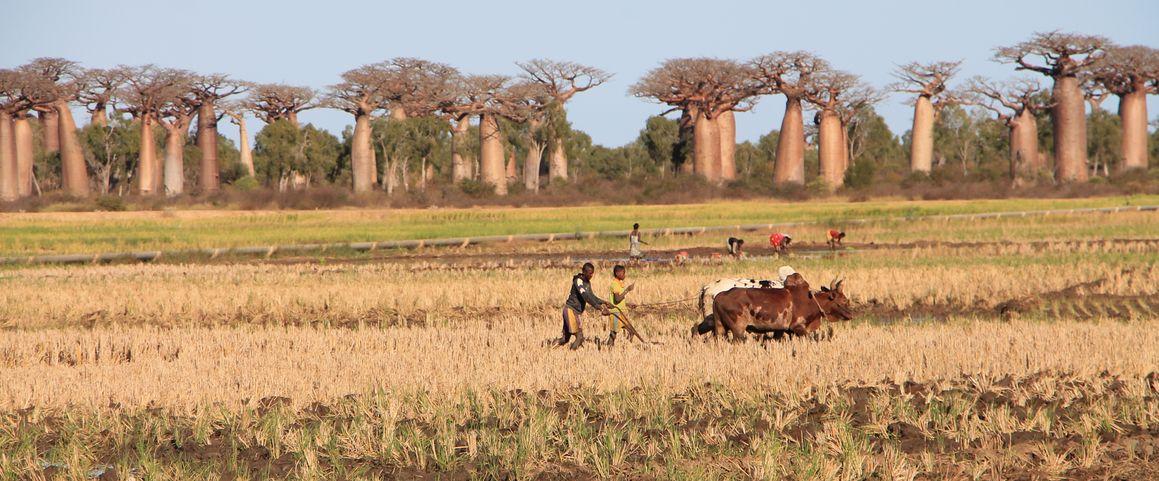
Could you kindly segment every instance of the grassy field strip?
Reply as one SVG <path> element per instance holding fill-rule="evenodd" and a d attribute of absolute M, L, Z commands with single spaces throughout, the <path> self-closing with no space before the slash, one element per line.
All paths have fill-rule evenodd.
<path fill-rule="evenodd" d="M 21 256 L 0 257 L 0 264 L 38 263 L 81 264 L 129 260 L 152 261 L 165 256 L 181 256 L 200 255 L 215 258 L 222 255 L 244 255 L 269 256 L 279 252 L 312 252 L 333 249 L 349 249 L 361 252 L 382 249 L 411 249 L 427 247 L 448 247 L 526 241 L 551 242 L 559 240 L 581 240 L 602 237 L 626 237 L 629 230 L 604 231 L 563 233 L 495 235 L 491 236 L 393 240 L 361 242 L 228 247 L 163 251 L 158 250 L 88 254 L 61 254 L 25 257 Z M 878 222 L 922 220 L 969 220 L 1035 216 L 1155 211 L 1159 208 L 1156 204 L 1124 207 L 1084 208 L 914 216 L 896 216 L 880 218 L 843 219 L 843 224 L 864 224 Z M 818 224 L 825 221 L 799 221 L 780 223 L 724 225 L 689 227 L 674 227 L 642 229 L 642 233 L 653 236 L 694 235 L 710 232 L 733 231 L 749 232 Z"/>
<path fill-rule="evenodd" d="M 766 199 L 698 204 L 558 207 L 554 208 L 378 209 L 307 211 L 224 211 L 176 210 L 168 211 L 0 214 L 0 256 L 29 256 L 58 254 L 195 249 L 224 247 L 363 242 L 394 240 L 497 236 L 517 234 L 569 233 L 623 230 L 638 222 L 644 229 L 660 227 L 727 226 L 811 221 L 824 223 L 828 227 L 841 227 L 844 220 L 867 218 L 908 218 L 936 215 L 973 214 L 1010 211 L 1060 210 L 1147 205 L 1159 205 L 1159 196 L 1132 196 L 1068 199 L 1013 199 L 950 201 L 885 200 L 862 202 L 825 202 L 791 203 Z"/>

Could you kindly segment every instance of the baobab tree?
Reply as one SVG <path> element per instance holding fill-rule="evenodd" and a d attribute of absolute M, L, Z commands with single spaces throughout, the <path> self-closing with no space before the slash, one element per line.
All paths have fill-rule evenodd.
<path fill-rule="evenodd" d="M 561 132 L 566 126 L 559 125 L 566 122 L 561 105 L 543 84 L 532 81 L 523 81 L 504 90 L 498 98 L 501 107 L 499 111 L 504 118 L 525 126 L 524 139 L 526 146 L 526 152 L 524 160 L 523 178 L 525 189 L 538 193 L 540 181 L 540 169 L 543 154 L 548 145 L 560 142 Z M 514 177 L 515 164 L 510 162 L 507 170 L 508 177 Z"/>
<path fill-rule="evenodd" d="M 944 106 L 956 103 L 955 95 L 948 90 L 948 82 L 959 71 L 962 61 L 940 61 L 927 64 L 913 62 L 897 67 L 893 74 L 899 81 L 890 86 L 891 91 L 915 94 L 913 124 L 911 132 L 911 171 L 929 173 L 932 165 L 934 147 L 933 142 L 933 132 L 936 116 L 935 105 Z"/>
<path fill-rule="evenodd" d="M 330 87 L 326 100 L 326 106 L 353 114 L 355 121 L 351 147 L 351 164 L 354 192 L 361 193 L 371 191 L 374 185 L 374 173 L 377 169 L 371 138 L 371 120 L 375 112 L 387 108 L 386 69 L 382 64 L 374 64 L 353 69 L 342 74 L 342 82 Z"/>
<path fill-rule="evenodd" d="M 90 190 L 88 176 L 83 152 L 77 132 L 77 127 L 69 103 L 75 100 L 82 87 L 81 78 L 81 71 L 75 62 L 59 58 L 39 58 L 20 68 L 44 83 L 44 88 L 37 89 L 42 96 L 37 111 L 51 115 L 53 120 L 45 124 L 45 137 L 55 136 L 61 160 L 61 174 L 62 186 L 68 194 L 76 196 L 87 196 Z"/>
<path fill-rule="evenodd" d="M 844 179 L 844 174 L 860 153 L 860 149 L 864 144 L 862 135 L 865 130 L 857 123 L 862 114 L 884 98 L 884 93 L 867 85 L 862 84 L 848 91 L 842 95 L 842 100 L 839 105 L 837 111 L 841 126 L 842 150 L 842 163 L 841 167 L 842 179 Z M 941 110 L 941 106 L 935 105 L 935 111 Z M 850 135 L 851 130 L 855 131 L 855 135 Z"/>
<path fill-rule="evenodd" d="M 168 73 L 171 77 L 173 84 L 160 99 L 160 105 L 156 113 L 156 119 L 166 132 L 164 148 L 163 177 L 164 192 L 168 196 L 176 196 L 184 193 L 184 149 L 192 121 L 200 108 L 199 100 L 193 90 L 193 83 L 197 75 L 188 70 L 171 69 Z"/>
<path fill-rule="evenodd" d="M 154 135 L 154 127 L 170 99 L 177 98 L 186 90 L 190 73 L 184 70 L 161 68 L 151 65 L 131 68 L 126 67 L 126 83 L 118 93 L 117 97 L 124 111 L 128 113 L 140 124 L 140 145 L 137 166 L 137 192 L 143 195 L 156 194 L 162 185 L 162 169 L 157 157 Z"/>
<path fill-rule="evenodd" d="M 454 81 L 459 75 L 458 71 L 449 65 L 410 57 L 398 57 L 383 63 L 383 86 L 386 104 L 390 114 L 390 121 L 404 121 L 408 119 L 434 116 L 450 93 L 454 91 Z M 393 186 L 397 184 L 400 169 L 404 178 L 404 187 L 409 186 L 405 179 L 411 159 L 401 158 L 409 155 L 406 151 L 400 152 L 396 151 L 394 155 L 388 155 L 384 164 L 383 181 L 389 191 L 393 192 Z"/>
<path fill-rule="evenodd" d="M 479 158 L 480 180 L 484 183 L 492 186 L 498 195 L 506 195 L 507 189 L 506 174 L 502 134 L 499 128 L 498 119 L 507 110 L 507 106 L 503 104 L 502 98 L 508 79 L 504 78 L 498 89 L 482 93 L 482 108 L 478 111 L 479 121 L 479 141 L 480 147 Z"/>
<path fill-rule="evenodd" d="M 1020 79 L 1003 83 L 994 83 L 982 77 L 974 77 L 966 88 L 971 97 L 969 102 L 994 112 L 999 120 L 1007 126 L 1009 134 L 1010 152 L 1010 174 L 1014 184 L 1020 184 L 1026 179 L 1035 177 L 1045 165 L 1038 153 L 1038 132 L 1035 114 L 1050 107 L 1041 103 L 1037 98 L 1042 88 L 1036 80 Z"/>
<path fill-rule="evenodd" d="M 246 110 L 244 101 L 238 101 L 234 102 L 224 102 L 218 105 L 219 109 L 226 115 L 230 117 L 232 123 L 238 126 L 239 132 L 239 161 L 242 165 L 245 171 L 247 176 L 252 177 L 256 175 L 254 164 L 252 150 L 249 141 L 248 131 L 245 116 Z"/>
<path fill-rule="evenodd" d="M 41 92 L 52 90 L 54 86 L 52 82 L 23 69 L 0 69 L 0 196 L 7 200 L 30 196 L 34 188 L 34 141 L 31 120 L 33 108 L 44 106 L 39 99 L 52 97 Z"/>
<path fill-rule="evenodd" d="M 20 176 L 16 153 L 16 142 L 14 126 L 14 117 L 18 112 L 25 111 L 29 108 L 20 90 L 22 80 L 20 72 L 9 69 L 0 69 L 0 201 L 12 201 L 24 196 L 20 191 Z"/>
<path fill-rule="evenodd" d="M 83 87 L 79 93 L 78 99 L 90 113 L 90 124 L 99 127 L 105 127 L 108 122 L 108 109 L 114 102 L 114 98 L 117 91 L 125 82 L 126 72 L 120 68 L 110 69 L 87 69 L 83 75 Z"/>
<path fill-rule="evenodd" d="M 629 90 L 632 95 L 642 98 L 650 98 L 682 111 L 690 116 L 693 132 L 693 171 L 711 182 L 735 179 L 735 164 L 731 158 L 725 159 L 731 149 L 722 150 L 721 130 L 717 118 L 726 112 L 749 110 L 761 88 L 749 68 L 734 61 L 710 58 L 685 58 L 668 60 L 648 73 Z M 730 138 L 722 141 L 735 143 L 735 129 Z"/>
<path fill-rule="evenodd" d="M 297 116 L 302 112 L 319 106 L 315 101 L 316 92 L 311 88 L 281 84 L 260 84 L 253 86 L 246 101 L 246 108 L 265 123 L 269 124 L 279 120 L 288 120 L 295 128 L 301 128 Z"/>
<path fill-rule="evenodd" d="M 559 106 L 558 113 L 563 116 L 559 121 L 566 122 L 566 111 L 562 109 L 566 103 L 578 93 L 589 90 L 608 81 L 612 75 L 600 69 L 572 62 L 543 59 L 535 59 L 517 64 L 524 72 L 522 76 L 525 80 L 540 84 L 548 97 Z M 568 180 L 568 161 L 564 147 L 564 139 L 557 135 L 549 141 L 549 180 L 557 179 Z"/>
<path fill-rule="evenodd" d="M 1011 46 L 996 49 L 994 57 L 998 62 L 1015 64 L 1017 70 L 1027 70 L 1040 73 L 1053 79 L 1051 120 L 1053 127 L 1055 170 L 1055 177 L 1058 182 L 1085 181 L 1088 177 L 1086 169 L 1087 159 L 1086 117 L 1079 75 L 1090 70 L 1103 56 L 1103 49 L 1110 43 L 1103 37 L 1053 31 L 1035 34 L 1030 40 Z"/>
<path fill-rule="evenodd" d="M 1159 93 L 1159 50 L 1151 47 L 1135 45 L 1137 46 L 1114 46 L 1106 48 L 1106 54 L 1102 61 L 1095 67 L 1091 75 L 1092 80 L 1108 92 L 1119 97 L 1118 112 L 1122 127 L 1122 137 L 1120 147 L 1120 160 L 1118 168 L 1120 172 L 1136 169 L 1146 169 L 1148 165 L 1148 118 L 1146 100 L 1146 95 Z"/>
<path fill-rule="evenodd" d="M 843 71 L 829 70 L 814 75 L 815 89 L 806 93 L 804 99 L 818 110 L 813 122 L 818 126 L 819 164 L 819 176 L 830 188 L 835 189 L 843 185 L 845 168 L 847 164 L 848 149 L 841 112 L 852 110 L 845 103 L 845 97 L 857 97 L 856 92 L 869 92 L 857 76 Z"/>
<path fill-rule="evenodd" d="M 756 58 L 750 62 L 756 79 L 762 86 L 762 94 L 782 94 L 786 97 L 785 111 L 781 124 L 775 156 L 774 173 L 774 184 L 779 185 L 804 185 L 805 181 L 804 154 L 805 150 L 805 138 L 802 102 L 806 95 L 815 89 L 813 77 L 829 68 L 828 62 L 808 52 L 796 51 L 794 52 L 776 52 Z"/>
<path fill-rule="evenodd" d="M 500 75 L 470 75 L 452 77 L 449 87 L 444 93 L 444 98 L 437 100 L 439 116 L 449 123 L 451 127 L 452 181 L 456 183 L 473 178 L 475 174 L 471 165 L 464 156 L 465 151 L 466 135 L 469 129 L 471 117 L 480 115 L 490 108 L 495 98 L 505 87 L 510 78 Z"/>
<path fill-rule="evenodd" d="M 231 78 L 224 74 L 212 74 L 208 75 L 197 75 L 190 81 L 190 89 L 197 108 L 197 144 L 201 153 L 198 175 L 199 187 L 203 192 L 215 192 L 220 190 L 220 165 L 218 157 L 218 131 L 217 127 L 220 117 L 217 112 L 217 102 L 223 99 L 246 91 L 249 84 Z"/>

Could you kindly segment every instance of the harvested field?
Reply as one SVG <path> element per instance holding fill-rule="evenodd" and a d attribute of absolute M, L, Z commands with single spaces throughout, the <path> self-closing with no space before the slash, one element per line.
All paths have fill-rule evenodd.
<path fill-rule="evenodd" d="M 582 260 L 597 261 L 596 293 L 606 297 L 610 268 L 624 246 L 605 240 L 268 258 L 173 259 L 151 264 L 22 267 L 0 270 L 0 434 L 0 479 L 532 479 L 1150 479 L 1159 466 L 1159 225 L 1153 212 L 1092 216 L 873 224 L 861 226 L 845 250 L 831 253 L 808 239 L 821 231 L 803 230 L 805 239 L 790 256 L 772 257 L 755 242 L 748 260 L 715 259 L 719 238 L 711 236 L 659 238 L 652 248 L 657 261 L 688 250 L 688 263 L 650 262 L 629 268 L 629 281 L 637 283 L 631 319 L 650 342 L 589 343 L 578 351 L 550 347 L 569 280 Z M 787 262 L 817 287 L 841 275 L 858 318 L 826 325 L 820 338 L 736 344 L 690 337 L 698 288 L 721 276 L 768 277 Z M 583 317 L 589 338 L 604 338 L 607 327 L 597 315 Z"/>

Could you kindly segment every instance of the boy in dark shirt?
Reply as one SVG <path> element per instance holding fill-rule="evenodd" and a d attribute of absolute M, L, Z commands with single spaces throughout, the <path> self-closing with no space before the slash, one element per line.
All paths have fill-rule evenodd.
<path fill-rule="evenodd" d="M 572 277 L 569 295 L 563 309 L 563 321 L 562 338 L 557 342 L 559 346 L 565 345 L 574 334 L 575 339 L 570 348 L 574 350 L 582 346 L 584 340 L 582 328 L 581 316 L 588 305 L 600 309 L 602 315 L 609 315 L 607 302 L 597 297 L 592 290 L 590 281 L 594 274 L 594 265 L 590 263 L 584 263 L 581 272 Z"/>

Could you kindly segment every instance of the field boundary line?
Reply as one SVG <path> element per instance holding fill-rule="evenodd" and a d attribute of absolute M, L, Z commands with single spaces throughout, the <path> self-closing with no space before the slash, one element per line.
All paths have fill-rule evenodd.
<path fill-rule="evenodd" d="M 323 251 L 334 248 L 347 248 L 357 251 L 371 251 L 381 249 L 417 249 L 427 247 L 465 247 L 470 245 L 504 243 L 519 241 L 553 242 L 563 240 L 581 240 L 602 237 L 627 237 L 629 230 L 587 232 L 491 235 L 487 236 L 331 243 L 315 244 L 297 244 L 211 248 L 74 254 L 62 254 L 0 257 L 0 264 L 90 264 L 123 261 L 149 262 L 165 256 L 203 255 L 212 259 L 225 255 L 246 255 L 269 257 L 277 252 L 302 252 Z M 938 220 L 972 220 L 1016 217 L 1148 211 L 1159 211 L 1159 205 L 996 212 L 965 214 L 945 214 L 917 216 L 893 216 L 839 220 L 834 222 L 860 225 L 881 222 Z M 775 223 L 688 227 L 673 227 L 642 229 L 641 233 L 657 236 L 696 235 L 712 232 L 734 231 L 749 232 L 821 224 L 829 220 Z"/>

